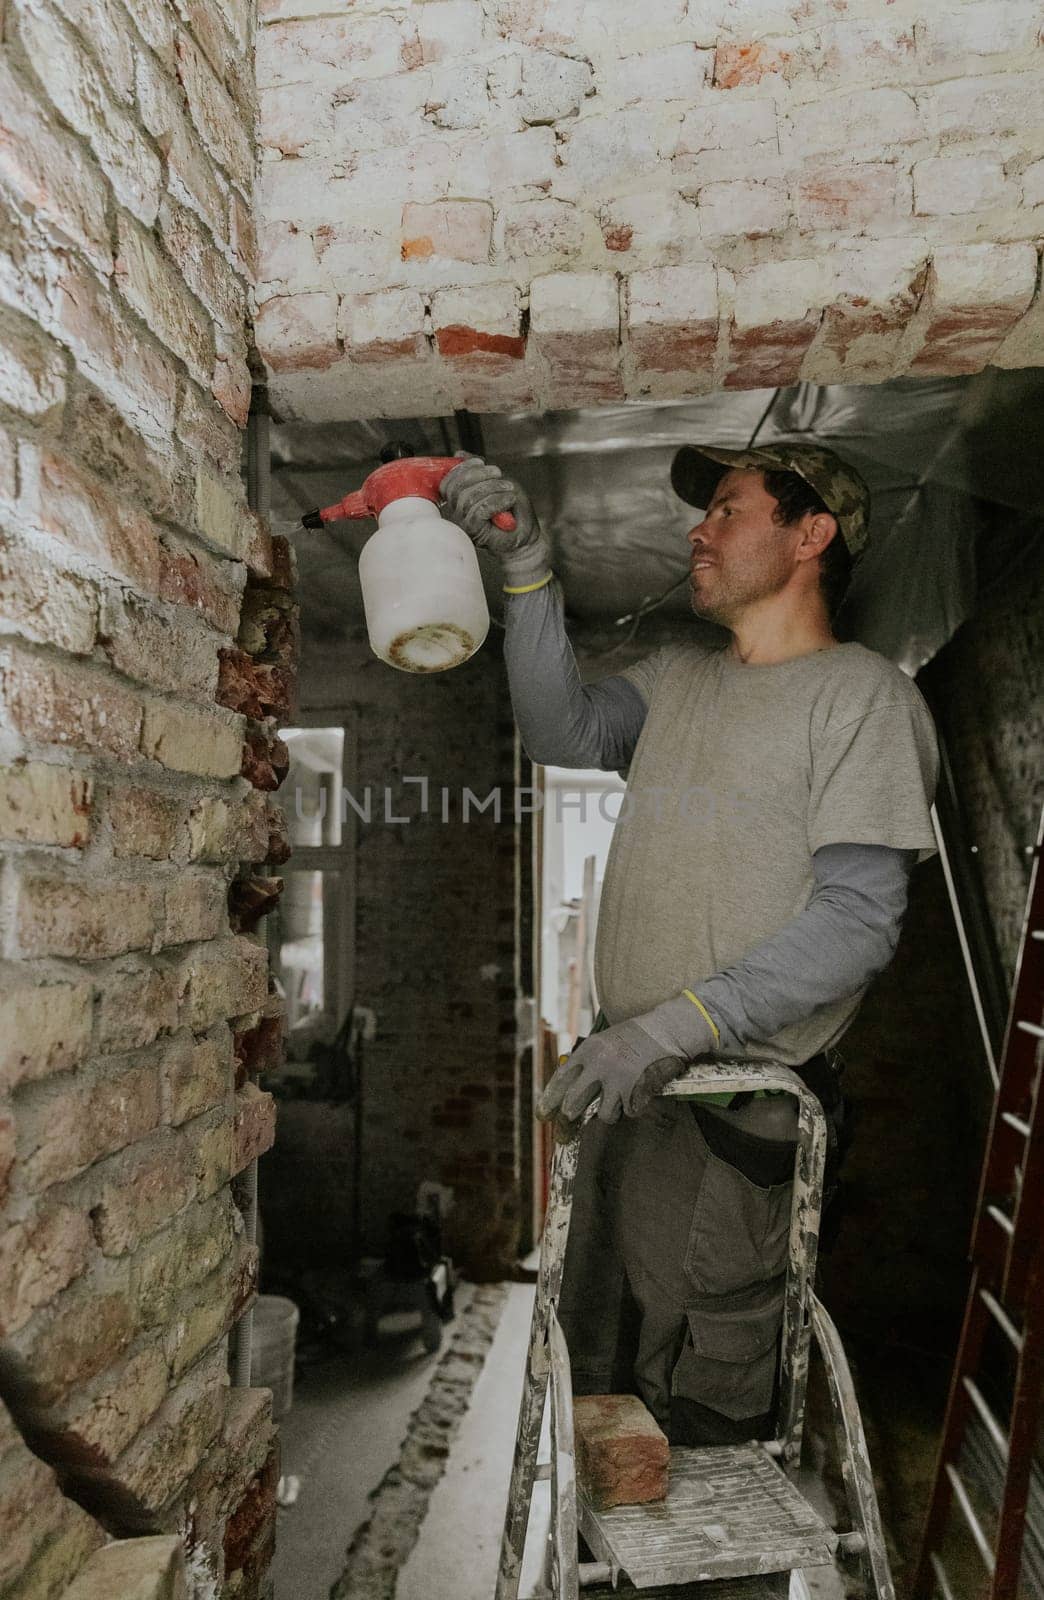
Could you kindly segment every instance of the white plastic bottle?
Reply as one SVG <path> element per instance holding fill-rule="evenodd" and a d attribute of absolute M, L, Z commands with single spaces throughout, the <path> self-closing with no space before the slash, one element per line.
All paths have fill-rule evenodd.
<path fill-rule="evenodd" d="M 443 518 L 431 500 L 417 496 L 406 496 L 392 501 L 379 512 L 377 530 L 363 547 L 358 563 L 370 646 L 376 655 L 387 664 L 410 673 L 441 672 L 464 662 L 480 648 L 488 633 L 489 615 L 475 548 L 461 528 Z"/>

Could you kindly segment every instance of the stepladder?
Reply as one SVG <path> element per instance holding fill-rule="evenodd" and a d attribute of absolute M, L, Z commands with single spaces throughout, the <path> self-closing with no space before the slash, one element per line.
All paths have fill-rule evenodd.
<path fill-rule="evenodd" d="M 638 1591 L 653 1597 L 701 1595 L 707 1600 L 766 1600 L 787 1595 L 791 1573 L 849 1557 L 861 1566 L 867 1594 L 881 1600 L 895 1597 L 856 1392 L 838 1332 L 814 1290 L 827 1141 L 826 1121 L 819 1101 L 795 1073 L 780 1065 L 720 1062 L 694 1064 L 662 1093 L 688 1100 L 712 1092 L 778 1091 L 795 1097 L 798 1114 L 773 1437 L 724 1446 L 671 1446 L 668 1497 L 651 1505 L 596 1510 L 577 1481 L 569 1350 L 557 1315 L 572 1208 L 572 1197 L 583 1135 L 555 1144 L 496 1590 L 494 1600 L 576 1600 L 581 1590 L 593 1596 Z M 830 1527 L 795 1482 L 801 1457 L 809 1360 L 813 1340 L 825 1365 L 845 1493 L 846 1515 L 842 1529 Z M 545 1579 L 520 1598 L 520 1582 L 536 1482 L 550 1485 L 550 1520 Z M 546 1410 L 550 1452 L 547 1461 L 538 1460 Z"/>
<path fill-rule="evenodd" d="M 915 1600 L 967 1600 L 1014 1600 L 1021 1592 L 1040 1594 L 1044 1475 L 1037 1459 L 1044 1381 L 1044 874 L 1041 870 L 1044 816 L 1042 807 L 1033 859 L 970 1248 L 972 1271 L 914 1585 Z"/>

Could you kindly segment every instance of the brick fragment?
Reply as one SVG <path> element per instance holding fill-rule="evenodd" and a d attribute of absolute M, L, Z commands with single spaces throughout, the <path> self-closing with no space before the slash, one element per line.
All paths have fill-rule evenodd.
<path fill-rule="evenodd" d="M 249 728 L 242 750 L 240 772 L 255 788 L 267 792 L 277 789 L 284 780 L 289 770 L 289 752 L 284 741 L 273 732 L 269 732 L 262 728 Z"/>
<path fill-rule="evenodd" d="M 249 1027 L 238 1029 L 233 1033 L 233 1047 L 237 1078 L 236 1087 L 241 1087 L 247 1078 L 256 1078 L 276 1069 L 282 1064 L 285 1045 L 285 1012 L 281 1002 L 272 997 L 258 1020 Z"/>
<path fill-rule="evenodd" d="M 91 833 L 93 781 L 88 777 L 63 767 L 34 762 L 22 762 L 0 769 L 0 838 L 79 849 L 87 843 Z"/>
<path fill-rule="evenodd" d="M 667 1498 L 670 1453 L 667 1439 L 641 1401 L 634 1395 L 579 1395 L 573 1403 L 578 1487 L 596 1510 L 604 1510 L 616 1505 L 650 1503 Z"/>
<path fill-rule="evenodd" d="M 229 919 L 234 932 L 247 933 L 255 931 L 260 920 L 274 910 L 283 891 L 284 880 L 274 877 L 250 876 L 236 879 L 229 888 Z"/>
<path fill-rule="evenodd" d="M 293 697 L 293 685 L 289 671 L 278 663 L 260 662 L 240 648 L 222 649 L 219 653 L 219 669 L 216 696 L 218 703 L 233 711 L 256 720 L 271 716 L 283 720 L 289 716 Z"/>
<path fill-rule="evenodd" d="M 275 1138 L 276 1105 L 272 1095 L 248 1082 L 237 1094 L 233 1130 L 232 1155 L 232 1175 L 243 1170 L 247 1165 L 271 1147 Z"/>

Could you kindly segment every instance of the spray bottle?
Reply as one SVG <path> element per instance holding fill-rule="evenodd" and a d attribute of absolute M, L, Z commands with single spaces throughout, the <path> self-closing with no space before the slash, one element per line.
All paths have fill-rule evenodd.
<path fill-rule="evenodd" d="M 379 527 L 360 553 L 359 572 L 370 645 L 377 657 L 397 669 L 421 674 L 446 670 L 468 660 L 480 647 L 488 633 L 489 615 L 474 545 L 465 533 L 438 513 L 439 486 L 463 457 L 408 457 L 388 460 L 367 478 L 361 488 L 334 505 L 305 514 L 301 525 L 312 530 L 337 520 L 376 517 Z M 512 514 L 506 511 L 492 518 L 494 525 L 508 532 L 516 526 Z M 392 446 L 384 453 L 401 457 L 405 447 Z"/>

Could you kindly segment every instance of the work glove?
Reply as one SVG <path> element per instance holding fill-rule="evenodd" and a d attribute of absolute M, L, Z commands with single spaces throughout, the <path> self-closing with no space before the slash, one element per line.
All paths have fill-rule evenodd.
<path fill-rule="evenodd" d="M 573 1137 L 590 1103 L 601 1095 L 597 1116 L 606 1123 L 615 1123 L 622 1115 L 641 1116 L 668 1082 L 682 1073 L 692 1058 L 713 1052 L 717 1044 L 714 1027 L 705 1012 L 684 994 L 630 1019 L 588 1037 L 571 1053 L 546 1087 L 536 1111 L 540 1120 L 554 1119 L 560 1138 Z"/>
<path fill-rule="evenodd" d="M 463 528 L 476 546 L 496 553 L 502 560 L 507 588 L 520 588 L 538 584 L 551 572 L 550 551 L 528 497 L 518 484 L 503 476 L 499 468 L 473 456 L 466 458 L 443 479 L 440 492 L 449 518 Z M 493 525 L 491 518 L 502 511 L 509 511 L 515 516 L 516 528 L 508 533 Z"/>

